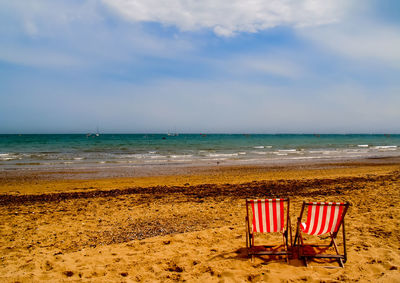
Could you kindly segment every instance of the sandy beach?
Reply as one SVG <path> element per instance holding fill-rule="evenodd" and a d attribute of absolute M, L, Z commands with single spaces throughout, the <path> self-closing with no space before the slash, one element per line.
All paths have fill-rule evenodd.
<path fill-rule="evenodd" d="M 200 282 L 285 282 L 292 281 L 325 282 L 351 281 L 400 282 L 400 161 L 394 158 L 335 163 L 257 166 L 210 166 L 111 172 L 81 171 L 0 171 L 0 239 L 1 243 L 0 282 L 70 281 L 105 282 L 160 282 L 177 281 Z M 348 240 L 348 261 L 344 268 L 326 269 L 320 265 L 338 266 L 331 262 L 312 262 L 313 267 L 304 267 L 303 262 L 295 257 L 288 264 L 280 258 L 256 257 L 253 262 L 246 256 L 245 241 L 245 201 L 246 197 L 289 197 L 291 201 L 291 216 L 293 233 L 302 201 L 347 201 L 352 203 L 345 220 Z M 266 243 L 280 243 L 280 236 L 268 234 L 265 238 Z"/>
<path fill-rule="evenodd" d="M 61 282 L 195 282 L 203 283 L 244 282 L 400 282 L 400 0 L 368 1 L 307 0 L 267 1 L 220 0 L 216 1 L 172 0 L 0 1 L 0 283 Z"/>

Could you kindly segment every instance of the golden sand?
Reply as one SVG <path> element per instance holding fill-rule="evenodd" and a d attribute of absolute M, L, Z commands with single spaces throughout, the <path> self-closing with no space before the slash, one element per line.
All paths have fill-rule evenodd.
<path fill-rule="evenodd" d="M 389 164 L 350 163 L 344 164 L 274 167 L 250 166 L 193 168 L 176 174 L 132 177 L 83 179 L 80 174 L 66 178 L 64 172 L 42 173 L 4 174 L 0 176 L 0 256 L 0 281 L 8 282 L 57 281 L 123 282 L 128 281 L 158 282 L 175 281 L 204 282 L 283 281 L 333 282 L 340 281 L 356 281 L 391 282 L 400 281 L 400 164 Z M 253 262 L 246 257 L 245 242 L 245 197 L 259 197 L 290 197 L 293 229 L 303 201 L 348 201 L 352 204 L 346 217 L 346 229 L 348 240 L 348 261 L 344 268 L 326 269 L 320 265 L 338 266 L 335 262 L 313 262 L 307 269 L 299 259 L 292 259 L 289 264 L 280 259 L 264 257 L 255 258 Z M 266 235 L 264 243 L 280 243 L 280 237 Z"/>

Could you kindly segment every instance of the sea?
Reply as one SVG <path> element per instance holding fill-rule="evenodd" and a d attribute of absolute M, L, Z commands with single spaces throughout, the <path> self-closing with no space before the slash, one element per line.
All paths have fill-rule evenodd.
<path fill-rule="evenodd" d="M 350 134 L 346 135 L 326 134 L 321 135 L 313 134 L 97 134 L 42 134 L 6 135 L 2 134 L 0 138 L 0 171 L 24 169 L 36 169 L 103 168 L 120 166 L 127 167 L 153 165 L 193 165 L 226 164 L 268 164 L 316 161 L 328 161 L 368 158 L 400 157 L 400 135 L 384 135 Z"/>

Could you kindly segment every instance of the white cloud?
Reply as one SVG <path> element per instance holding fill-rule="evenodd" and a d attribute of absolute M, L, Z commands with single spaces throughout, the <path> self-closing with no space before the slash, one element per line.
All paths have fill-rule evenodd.
<path fill-rule="evenodd" d="M 0 61 L 3 60 L 7 62 L 16 63 L 22 65 L 28 66 L 47 67 L 77 67 L 81 66 L 80 60 L 76 57 L 72 56 L 69 54 L 52 50 L 33 47 L 28 48 L 19 46 L 1 45 L 0 48 Z"/>
<path fill-rule="evenodd" d="M 25 29 L 27 33 L 31 36 L 33 36 L 37 35 L 38 31 L 37 27 L 35 23 L 31 21 L 26 21 L 25 24 Z"/>
<path fill-rule="evenodd" d="M 316 1 L 318 0 L 252 0 L 248 1 L 238 0 L 205 0 L 201 1 L 193 0 L 171 0 L 167 1 L 159 0 L 104 0 L 102 1 L 122 15 L 128 20 L 136 22 L 156 22 L 170 26 L 175 26 L 181 30 L 188 31 L 198 30 L 203 28 L 212 29 L 217 35 L 224 36 L 231 36 L 238 32 L 255 32 L 277 26 L 284 25 L 299 27 L 319 25 L 334 22 L 339 20 L 348 7 L 350 1 L 334 0 Z"/>
<path fill-rule="evenodd" d="M 298 64 L 295 60 L 288 58 L 290 56 L 287 54 L 269 54 L 268 56 L 259 54 L 253 55 L 248 55 L 237 58 L 233 58 L 227 62 L 220 62 L 220 67 L 226 69 L 223 71 L 239 75 L 246 75 L 246 74 L 251 76 L 256 75 L 266 76 L 270 75 L 288 78 L 292 79 L 296 79 L 306 74 L 306 70 Z"/>
<path fill-rule="evenodd" d="M 94 0 L 82 1 L 57 1 L 45 0 L 23 3 L 19 1 L 10 1 L 2 3 L 0 0 L 0 60 L 27 66 L 57 68 L 71 67 L 88 68 L 94 67 L 98 69 L 101 65 L 110 64 L 114 66 L 118 64 L 133 64 L 138 65 L 147 56 L 165 59 L 175 58 L 191 52 L 195 49 L 195 43 L 179 35 L 173 37 L 161 37 L 147 32 L 138 25 L 126 24 L 115 27 L 106 21 L 109 12 L 104 12 L 104 7 Z"/>
<path fill-rule="evenodd" d="M 362 60 L 366 62 L 379 62 L 391 67 L 400 68 L 400 28 L 379 24 L 366 24 L 361 22 L 344 25 L 329 26 L 316 29 L 312 28 L 299 31 L 299 34 L 303 37 L 314 42 L 320 46 L 326 49 L 334 52 L 352 60 Z"/>

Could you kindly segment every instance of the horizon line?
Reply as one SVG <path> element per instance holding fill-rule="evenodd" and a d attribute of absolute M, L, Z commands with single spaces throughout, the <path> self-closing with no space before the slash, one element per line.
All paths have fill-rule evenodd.
<path fill-rule="evenodd" d="M 266 133 L 244 132 L 175 132 L 171 134 L 186 135 L 200 135 L 204 134 L 209 135 L 400 135 L 400 133 L 392 132 L 374 132 L 370 133 L 360 132 L 336 133 L 306 132 L 282 132 Z M 68 132 L 54 133 L 48 132 L 50 133 L 0 133 L 0 135 L 89 135 L 95 135 L 95 132 Z M 104 135 L 167 135 L 172 132 L 101 132 L 97 134 Z"/>

